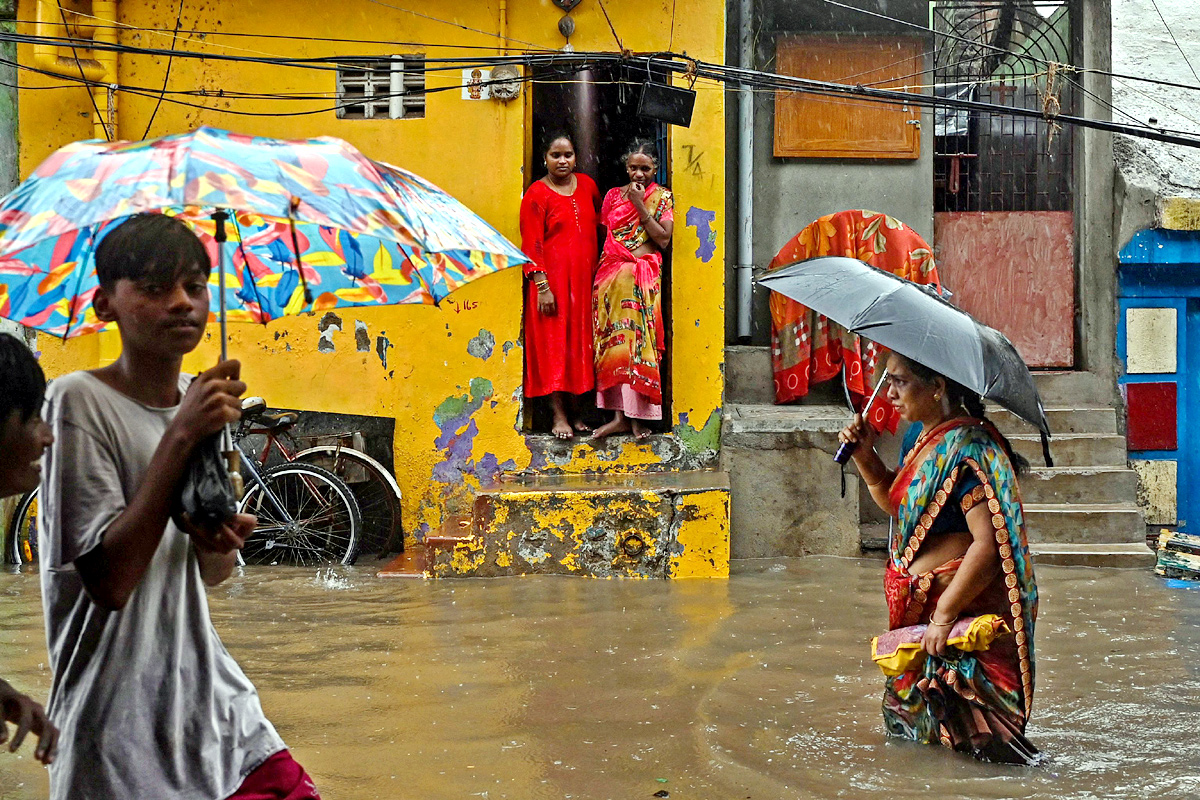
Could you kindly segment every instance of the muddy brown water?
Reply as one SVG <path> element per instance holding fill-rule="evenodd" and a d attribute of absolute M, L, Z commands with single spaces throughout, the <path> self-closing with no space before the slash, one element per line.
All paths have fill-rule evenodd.
<path fill-rule="evenodd" d="M 370 798 L 648 798 L 665 789 L 671 798 L 1017 798 L 1179 798 L 1200 796 L 1200 588 L 1166 582 L 1145 571 L 1042 567 L 1038 573 L 1042 598 L 1036 643 L 1039 657 L 1034 715 L 1028 736 L 1049 756 L 1041 767 L 1019 768 L 982 764 L 940 750 L 884 738 L 879 711 L 882 675 L 869 660 L 868 639 L 885 624 L 880 561 L 811 558 L 738 564 L 731 580 L 677 582 L 526 578 L 479 581 L 384 581 L 365 568 L 321 572 L 268 568 L 248 569 L 211 594 L 215 622 L 227 646 L 260 689 L 264 708 L 327 800 Z M 42 698 L 49 687 L 36 574 L 0 574 L 0 676 Z M 23 747 L 19 755 L 0 754 L 0 799 L 44 798 L 46 776 Z"/>

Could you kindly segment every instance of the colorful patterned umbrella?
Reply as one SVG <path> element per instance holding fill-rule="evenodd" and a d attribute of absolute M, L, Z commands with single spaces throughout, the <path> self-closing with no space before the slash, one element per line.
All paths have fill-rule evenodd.
<path fill-rule="evenodd" d="M 106 233 L 133 213 L 157 212 L 179 216 L 197 232 L 217 264 L 223 264 L 228 321 L 264 323 L 281 316 L 344 307 L 437 302 L 472 279 L 529 261 L 518 248 L 458 201 L 410 172 L 368 159 L 344 141 L 330 137 L 293 141 L 248 136 L 202 127 L 194 132 L 139 142 L 82 141 L 60 149 L 0 203 L 0 316 L 65 339 L 102 330 L 106 324 L 96 318 L 90 302 L 97 286 L 94 261 L 95 249 Z M 214 210 L 228 210 L 228 241 L 219 246 L 215 237 Z M 213 319 L 220 313 L 220 290 L 213 288 Z M 220 286 L 217 269 L 211 283 Z"/>

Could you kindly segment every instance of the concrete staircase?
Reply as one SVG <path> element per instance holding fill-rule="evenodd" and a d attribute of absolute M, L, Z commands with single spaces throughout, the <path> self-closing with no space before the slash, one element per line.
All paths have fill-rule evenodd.
<path fill-rule="evenodd" d="M 1033 467 L 1021 482 L 1029 538 L 1039 563 L 1139 566 L 1152 566 L 1155 556 L 1146 546 L 1146 525 L 1136 501 L 1138 483 L 1136 474 L 1128 465 L 1124 435 L 1120 435 L 1112 389 L 1088 372 L 1037 372 L 1035 376 L 1052 431 L 1050 447 L 1055 467 L 1044 467 L 1038 431 L 1002 408 L 989 408 L 989 417 Z M 771 486 L 771 477 L 746 479 L 738 473 L 773 459 L 775 469 L 808 467 L 807 497 L 796 494 L 783 504 L 803 509 L 789 516 L 788 509 L 775 509 L 776 519 L 801 527 L 796 535 L 806 542 L 790 549 L 785 536 L 775 542 L 790 550 L 848 555 L 847 516 L 857 513 L 858 544 L 865 552 L 886 547 L 887 522 L 858 482 L 845 499 L 834 490 L 840 482 L 828 458 L 836 448 L 836 432 L 849 420 L 844 401 L 831 402 L 828 388 L 809 405 L 774 407 L 769 352 L 765 347 L 729 347 L 726 352 L 727 376 L 726 412 L 722 451 L 733 488 L 733 553 L 739 556 L 745 508 L 762 509 L 758 486 Z M 822 539 L 814 530 L 821 518 L 818 509 L 825 512 L 826 523 L 838 530 Z M 790 447 L 810 449 L 811 456 L 781 458 L 778 452 Z M 884 460 L 894 460 L 896 444 L 885 437 L 880 447 Z"/>

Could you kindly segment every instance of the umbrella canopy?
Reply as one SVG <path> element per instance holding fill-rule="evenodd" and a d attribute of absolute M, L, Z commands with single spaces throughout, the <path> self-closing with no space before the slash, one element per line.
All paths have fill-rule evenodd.
<path fill-rule="evenodd" d="M 263 323 L 283 315 L 345 307 L 438 302 L 453 290 L 478 277 L 529 261 L 518 248 L 458 201 L 409 171 L 368 159 L 344 141 L 329 137 L 290 141 L 243 135 L 202 127 L 196 131 L 139 142 L 80 141 L 56 151 L 0 203 L 0 316 L 66 339 L 105 328 L 91 310 L 96 284 L 94 254 L 105 233 L 132 215 L 151 211 L 179 216 L 197 232 L 217 264 L 226 264 L 224 297 L 213 289 L 214 317 L 224 299 L 228 321 Z M 229 211 L 228 242 L 218 245 L 213 212 Z"/>
<path fill-rule="evenodd" d="M 1041 430 L 1044 444 L 1050 429 L 1030 370 L 1012 344 L 1003 334 L 977 321 L 939 296 L 935 291 L 871 267 L 855 259 L 831 256 L 808 259 L 776 270 L 758 279 L 758 284 L 796 300 L 855 332 L 934 370 L 1007 409 Z"/>

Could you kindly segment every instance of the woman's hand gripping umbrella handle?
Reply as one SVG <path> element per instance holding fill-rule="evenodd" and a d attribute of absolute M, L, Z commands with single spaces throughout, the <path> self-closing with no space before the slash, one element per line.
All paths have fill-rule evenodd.
<path fill-rule="evenodd" d="M 834 457 L 834 462 L 840 465 L 845 465 L 850 459 L 858 446 L 858 442 L 845 442 L 839 448 Z M 885 370 L 872 394 L 864 407 L 864 414 L 868 414 L 886 383 L 888 376 Z M 869 420 L 866 424 L 870 425 Z"/>

